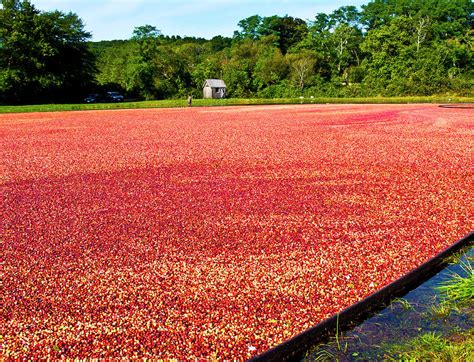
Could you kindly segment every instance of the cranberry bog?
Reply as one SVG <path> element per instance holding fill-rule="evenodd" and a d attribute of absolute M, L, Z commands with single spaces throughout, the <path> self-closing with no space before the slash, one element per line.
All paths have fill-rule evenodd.
<path fill-rule="evenodd" d="M 1 194 L 0 225 L 3 260 L 2 358 L 86 358 L 131 357 L 249 359 L 302 332 L 387 285 L 428 260 L 473 229 L 472 160 L 474 126 L 471 109 L 416 105 L 304 105 L 0 114 Z"/>

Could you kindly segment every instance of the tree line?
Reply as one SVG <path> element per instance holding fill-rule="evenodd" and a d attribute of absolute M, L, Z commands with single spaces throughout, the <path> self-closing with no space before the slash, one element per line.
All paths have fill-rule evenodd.
<path fill-rule="evenodd" d="M 361 7 L 343 6 L 328 14 L 319 12 L 310 22 L 290 16 L 263 17 L 255 15 L 239 21 L 233 37 L 217 36 L 209 40 L 193 37 L 166 36 L 153 25 L 137 26 L 129 40 L 90 42 L 91 34 L 86 31 L 81 20 L 75 13 L 39 12 L 29 0 L 3 0 L 0 15 L 0 103 L 59 102 L 79 100 L 85 93 L 116 89 L 135 99 L 159 99 L 183 97 L 191 94 L 195 97 L 202 97 L 201 86 L 206 78 L 222 78 L 227 83 L 229 97 L 262 97 L 267 98 L 309 96 L 341 97 L 382 95 L 387 96 L 443 94 L 472 95 L 473 65 L 473 3 L 469 0 L 374 0 Z"/>

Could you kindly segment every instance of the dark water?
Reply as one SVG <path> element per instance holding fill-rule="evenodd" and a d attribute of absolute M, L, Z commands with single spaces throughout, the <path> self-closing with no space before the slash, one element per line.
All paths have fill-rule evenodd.
<path fill-rule="evenodd" d="M 462 263 L 474 261 L 474 248 L 470 248 L 455 264 L 450 264 L 436 275 L 405 295 L 399 301 L 395 301 L 385 309 L 350 330 L 343 332 L 338 338 L 332 337 L 328 343 L 315 346 L 309 349 L 303 361 L 309 361 L 325 359 L 337 359 L 341 361 L 372 360 L 380 360 L 386 358 L 397 358 L 397 356 L 392 356 L 384 350 L 384 346 L 399 344 L 425 333 L 432 332 L 445 336 L 449 336 L 469 329 L 474 328 L 474 306 L 470 306 L 457 310 L 452 311 L 447 317 L 443 318 L 434 313 L 432 307 L 438 305 L 442 298 L 442 294 L 436 289 L 442 283 L 450 279 L 454 273 L 465 275 L 461 267 Z"/>

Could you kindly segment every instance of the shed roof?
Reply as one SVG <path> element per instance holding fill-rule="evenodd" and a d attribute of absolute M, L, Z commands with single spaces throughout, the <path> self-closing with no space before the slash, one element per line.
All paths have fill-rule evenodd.
<path fill-rule="evenodd" d="M 223 80 L 221 79 L 206 79 L 203 86 L 204 87 L 208 86 L 212 88 L 226 88 L 226 86 Z"/>

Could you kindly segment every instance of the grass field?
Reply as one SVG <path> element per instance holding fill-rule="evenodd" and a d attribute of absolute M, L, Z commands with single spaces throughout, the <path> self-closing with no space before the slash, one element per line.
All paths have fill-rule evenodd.
<path fill-rule="evenodd" d="M 396 104 L 419 103 L 474 103 L 474 98 L 449 96 L 432 96 L 430 97 L 393 97 L 389 98 L 383 97 L 359 98 L 310 98 L 260 99 L 243 99 L 233 98 L 217 100 L 201 99 L 197 99 L 193 100 L 193 106 L 224 106 L 247 105 L 291 104 L 364 104 Z M 82 104 L 46 104 L 40 105 L 4 106 L 0 105 L 0 113 L 42 112 L 59 111 L 96 110 L 118 109 L 163 108 L 187 107 L 187 99 L 181 100 L 166 100 L 112 103 Z"/>
<path fill-rule="evenodd" d="M 298 105 L 98 111 L 0 114 L 1 203 L 0 226 L 3 253 L 2 358 L 27 359 L 150 357 L 186 359 L 246 359 L 288 339 L 400 277 L 472 230 L 472 138 L 474 131 L 471 109 L 442 108 L 431 104 L 395 105 Z"/>

